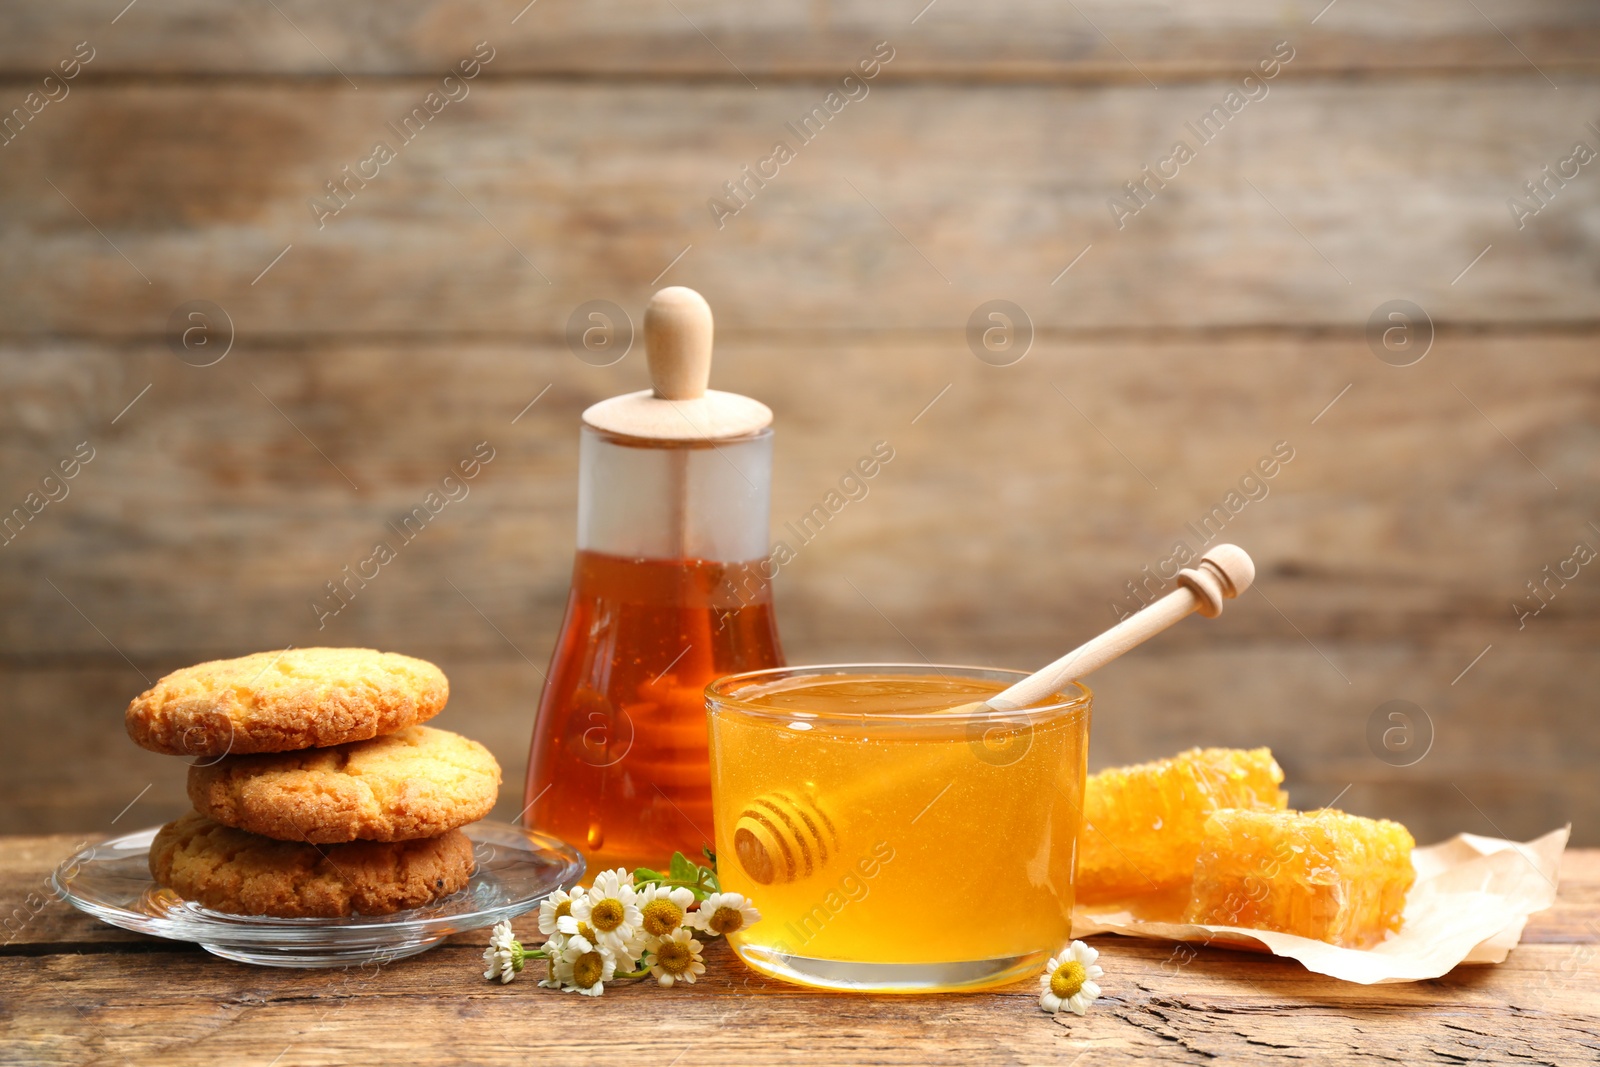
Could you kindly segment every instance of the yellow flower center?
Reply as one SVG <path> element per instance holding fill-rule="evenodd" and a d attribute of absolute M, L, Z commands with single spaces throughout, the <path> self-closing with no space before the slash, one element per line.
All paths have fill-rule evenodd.
<path fill-rule="evenodd" d="M 737 909 L 721 905 L 713 914 L 708 923 L 708 927 L 717 934 L 724 935 L 736 931 L 742 927 L 744 922 L 742 913 Z"/>
<path fill-rule="evenodd" d="M 693 956 L 689 946 L 681 942 L 668 940 L 662 943 L 656 951 L 656 962 L 662 969 L 674 975 L 681 975 L 688 971 L 693 961 Z"/>
<path fill-rule="evenodd" d="M 621 902 L 613 898 L 606 898 L 593 905 L 591 909 L 591 920 L 595 928 L 603 932 L 609 932 L 615 930 L 623 923 L 625 916 L 625 910 Z"/>
<path fill-rule="evenodd" d="M 1068 960 L 1057 968 L 1050 978 L 1050 990 L 1056 996 L 1064 1000 L 1080 992 L 1087 979 L 1086 967 L 1075 960 Z"/>
<path fill-rule="evenodd" d="M 558 920 L 562 917 L 570 915 L 572 903 L 569 899 L 557 904 L 554 911 L 554 917 Z"/>
<path fill-rule="evenodd" d="M 649 934 L 659 937 L 664 937 L 678 927 L 683 917 L 683 910 L 667 898 L 658 898 L 651 901 L 642 909 L 643 927 Z"/>
<path fill-rule="evenodd" d="M 604 959 L 597 950 L 582 954 L 573 964 L 573 983 L 582 988 L 589 988 L 601 981 L 604 973 Z"/>

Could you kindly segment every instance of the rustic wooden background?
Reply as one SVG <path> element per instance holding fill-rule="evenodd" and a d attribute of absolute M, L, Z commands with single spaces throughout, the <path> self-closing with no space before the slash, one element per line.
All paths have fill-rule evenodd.
<path fill-rule="evenodd" d="M 575 359 L 562 337 L 569 313 L 592 298 L 637 311 L 658 284 L 697 286 L 719 315 L 717 385 L 764 398 L 777 412 L 775 524 L 805 512 L 874 441 L 889 440 L 896 457 L 779 579 L 781 623 L 791 660 L 935 658 L 1031 667 L 1110 624 L 1121 590 L 1281 440 L 1295 457 L 1226 528 L 1261 564 L 1260 586 L 1215 623 L 1192 622 L 1098 676 L 1094 765 L 1166 754 L 1193 743 L 1273 746 L 1298 802 L 1403 818 L 1424 842 L 1461 830 L 1526 837 L 1571 819 L 1576 843 L 1598 844 L 1600 566 L 1586 565 L 1519 626 L 1530 583 L 1600 538 L 1600 161 L 1583 167 L 1520 229 L 1506 202 L 1584 143 L 1600 150 L 1600 7 L 1575 0 L 1188 2 L 614 0 L 393 0 L 383 3 L 24 0 L 0 12 L 0 114 L 10 114 L 82 40 L 95 57 L 0 150 L 0 509 L 20 504 L 83 441 L 95 459 L 0 552 L 0 832 L 100 831 L 148 825 L 183 808 L 181 764 L 134 749 L 120 725 L 125 702 L 163 672 L 205 658 L 308 643 L 368 644 L 436 659 L 453 679 L 445 724 L 489 742 L 509 772 L 501 816 L 514 816 L 534 703 L 561 609 L 573 544 L 576 425 L 586 404 L 644 382 L 639 351 L 605 369 Z M 309 603 L 483 439 L 496 450 L 482 476 L 320 633 Z M 895 58 L 748 206 L 718 230 L 706 204 L 883 39 Z M 1120 231 L 1105 205 L 1283 40 L 1295 58 Z M 323 229 L 306 205 L 482 41 L 494 60 Z M 996 297 L 1024 307 L 1037 335 L 1025 359 L 1001 368 L 975 359 L 964 334 L 972 310 Z M 1380 362 L 1364 335 L 1369 315 L 1393 298 L 1425 308 L 1437 331 L 1427 357 L 1407 368 Z M 220 304 L 234 324 L 226 358 L 199 369 L 171 351 L 173 310 L 193 299 Z M 1369 719 L 1390 699 L 1423 708 L 1426 756 L 1406 767 L 1368 743 Z"/>

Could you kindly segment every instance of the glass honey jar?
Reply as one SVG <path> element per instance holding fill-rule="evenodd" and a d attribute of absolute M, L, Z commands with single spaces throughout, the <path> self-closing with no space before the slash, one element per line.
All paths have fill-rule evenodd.
<path fill-rule="evenodd" d="M 723 675 L 783 665 L 767 574 L 772 446 L 771 411 L 752 398 L 708 390 L 713 318 L 702 296 L 675 286 L 656 293 L 646 310 L 644 330 L 653 389 L 604 400 L 585 411 L 580 436 L 577 552 L 566 612 L 537 711 L 524 796 L 527 826 L 567 839 L 583 851 L 590 871 L 617 866 L 661 866 L 674 850 L 696 857 L 714 842 L 704 686 Z"/>

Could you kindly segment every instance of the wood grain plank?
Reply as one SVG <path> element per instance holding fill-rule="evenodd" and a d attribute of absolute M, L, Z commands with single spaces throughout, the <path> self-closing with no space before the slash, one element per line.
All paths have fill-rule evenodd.
<path fill-rule="evenodd" d="M 1283 441 L 1294 454 L 1221 529 L 1257 553 L 1265 595 L 1162 639 L 1170 649 L 1254 639 L 1404 640 L 1462 656 L 1448 683 L 1487 642 L 1551 649 L 1592 641 L 1600 589 L 1582 572 L 1521 623 L 1511 604 L 1540 605 L 1525 587 L 1587 536 L 1597 490 L 1590 452 L 1600 401 L 1593 335 L 1449 336 L 1437 355 L 1403 371 L 1381 364 L 1353 337 L 1123 343 L 1040 339 L 1024 361 L 1001 369 L 977 361 L 957 334 L 800 348 L 729 338 L 720 347 L 717 384 L 768 400 L 778 413 L 773 536 L 793 542 L 797 557 L 779 576 L 785 630 L 801 647 L 834 654 L 865 638 L 882 647 L 896 636 L 880 610 L 930 655 L 1036 658 L 1138 606 L 1126 584 L 1157 568 L 1179 539 L 1198 549 L 1197 523 Z M 126 655 L 157 670 L 176 657 L 328 640 L 511 654 L 515 649 L 476 613 L 480 608 L 536 663 L 558 623 L 573 548 L 578 414 L 589 403 L 643 382 L 637 358 L 598 370 L 547 344 L 397 342 L 262 346 L 243 335 L 226 361 L 201 371 L 154 344 L 15 343 L 0 351 L 6 456 L 0 499 L 17 503 L 85 439 L 97 450 L 61 502 L 49 505 L 2 549 L 0 634 L 10 657 Z M 896 451 L 868 492 L 804 544 L 792 526 L 880 439 Z M 408 542 L 393 527 L 482 440 L 496 451 L 467 494 Z M 313 600 L 334 608 L 325 587 L 387 537 L 399 558 L 320 627 Z M 970 511 L 1006 516 L 973 536 Z M 1187 429 L 1198 410 L 1211 412 L 1204 434 Z"/>
<path fill-rule="evenodd" d="M 278 1062 L 282 1064 L 410 1062 L 521 1063 L 531 1042 L 552 1059 L 688 1055 L 696 1062 L 890 1063 L 1055 1062 L 1094 1051 L 1128 1062 L 1278 1063 L 1304 1055 L 1335 1064 L 1483 1062 L 1565 1064 L 1600 1038 L 1590 990 L 1598 965 L 1569 946 L 1526 945 L 1496 968 L 1462 968 L 1432 983 L 1360 988 L 1313 976 L 1286 962 L 1207 949 L 1185 967 L 1175 967 L 1166 946 L 1101 937 L 1106 994 L 1086 1018 L 1058 1024 L 1039 1013 L 1030 983 L 992 994 L 945 998 L 846 997 L 777 986 L 744 971 L 720 944 L 711 949 L 708 975 L 690 989 L 663 991 L 638 984 L 616 986 L 599 1002 L 536 989 L 528 982 L 493 987 L 482 980 L 476 946 L 447 947 L 385 967 L 328 973 L 276 972 L 219 961 L 199 952 L 0 958 L 13 1047 L 37 1062 L 74 1063 L 109 1058 L 131 1063 Z"/>
<path fill-rule="evenodd" d="M 16 920 L 0 934 L 0 954 L 45 954 L 80 951 L 106 951 L 108 945 L 139 944 L 158 949 L 164 942 L 106 925 L 54 898 L 47 882 L 52 871 L 68 862 L 84 844 L 105 838 L 102 832 L 0 837 L 0 916 Z M 1522 937 L 1523 944 L 1590 945 L 1600 943 L 1600 849 L 1569 848 L 1562 859 L 1557 900 L 1552 907 L 1531 917 Z M 537 942 L 536 926 L 519 919 L 519 935 Z M 463 935 L 457 942 L 481 944 L 482 935 Z M 185 950 L 180 945 L 170 944 L 173 951 Z M 42 908 L 37 899 L 48 900 Z"/>
<path fill-rule="evenodd" d="M 728 0 L 687 0 L 674 6 L 635 0 L 580 3 L 568 0 L 414 0 L 326 5 L 300 0 L 219 7 L 196 0 L 123 7 L 84 0 L 28 0 L 8 10 L 9 32 L 0 44 L 0 71 L 29 74 L 84 37 L 106 44 L 94 74 L 270 74 L 354 79 L 443 71 L 477 40 L 491 41 L 499 53 L 493 75 L 718 78 L 731 81 L 840 76 L 864 44 L 889 38 L 906 51 L 896 77 L 1158 81 L 1249 67 L 1268 43 L 1288 36 L 1316 45 L 1311 67 L 1319 72 L 1447 70 L 1495 71 L 1594 65 L 1600 33 L 1593 7 L 1574 0 L 1482 0 L 1478 10 L 1444 0 L 1418 0 L 1400 9 L 1355 5 L 1332 7 L 1322 0 L 1126 4 L 1089 0 L 1068 7 L 1036 0 L 1000 0 L 977 9 L 951 3 L 787 0 L 753 7 Z"/>
<path fill-rule="evenodd" d="M 710 972 L 693 989 L 668 993 L 639 984 L 618 985 L 607 993 L 607 1026 L 587 1025 L 596 1002 L 535 990 L 527 980 L 507 989 L 477 978 L 483 932 L 464 935 L 417 959 L 333 972 L 293 972 L 251 968 L 208 957 L 196 948 L 123 934 L 54 903 L 0 950 L 0 995 L 9 1047 L 30 1062 L 62 1064 L 113 1058 L 126 1062 L 369 1063 L 378 1061 L 508 1063 L 527 1054 L 516 1037 L 530 1010 L 539 1011 L 540 1047 L 547 1056 L 692 1054 L 697 1062 L 966 1063 L 974 1056 L 1028 1063 L 1098 1051 L 1131 1062 L 1275 1062 L 1316 1051 L 1320 1061 L 1338 1063 L 1408 1062 L 1565 1063 L 1600 1037 L 1591 991 L 1600 971 L 1595 889 L 1600 883 L 1600 851 L 1568 852 L 1557 907 L 1531 918 L 1524 943 L 1496 967 L 1463 967 L 1434 982 L 1361 988 L 1310 974 L 1290 962 L 1207 948 L 1190 960 L 1157 943 L 1101 937 L 1106 995 L 1087 1018 L 1060 1027 L 1036 1013 L 1030 982 L 981 996 L 929 999 L 838 997 L 782 986 L 745 971 L 719 943 L 709 953 Z M 8 911 L 79 839 L 62 836 L 0 839 L 0 909 Z M 635 1008 L 635 997 L 675 996 L 669 1010 Z M 532 940 L 530 920 L 523 918 L 517 931 Z M 429 1033 L 428 1048 L 416 1047 L 417 1033 Z"/>
<path fill-rule="evenodd" d="M 1281 439 L 1296 456 L 1223 530 L 1261 561 L 1260 589 L 1216 621 L 1183 626 L 1099 675 L 1095 765 L 1163 756 L 1192 744 L 1272 745 L 1289 772 L 1296 802 L 1401 818 L 1426 842 L 1463 830 L 1525 839 L 1571 819 L 1579 842 L 1596 842 L 1600 806 L 1588 780 L 1600 750 L 1585 723 L 1596 685 L 1597 587 L 1585 569 L 1520 628 L 1513 602 L 1536 605 L 1525 586 L 1596 536 L 1592 438 L 1600 397 L 1593 336 L 1444 334 L 1435 355 L 1404 371 L 1380 364 L 1358 339 L 1233 336 L 1224 341 L 1072 342 L 1046 337 L 1014 367 L 985 366 L 950 335 L 804 348 L 732 338 L 721 346 L 719 384 L 770 400 L 779 413 L 774 534 L 808 511 L 878 439 L 892 442 L 897 458 L 779 574 L 777 604 L 792 662 L 886 658 L 1034 666 L 1109 625 L 1129 583 L 1169 555 L 1175 540 Z M 151 678 L 202 658 L 315 642 L 390 647 L 436 659 L 454 679 L 453 726 L 488 743 L 517 783 L 542 672 L 559 623 L 572 548 L 577 414 L 592 400 L 634 387 L 643 372 L 633 358 L 601 371 L 545 344 L 398 342 L 258 346 L 246 339 L 215 368 L 190 368 L 156 345 L 12 344 L 3 355 L 6 500 L 19 501 L 81 439 L 100 449 L 70 490 L 0 551 L 0 624 L 12 735 L 25 754 L 5 783 L 0 829 L 101 828 L 148 785 L 136 826 L 182 810 L 181 775 L 123 738 L 120 710 Z M 471 488 L 320 630 L 312 603 L 481 439 L 498 451 Z M 1419 765 L 1391 767 L 1368 745 L 1368 720 L 1391 699 L 1412 700 L 1430 716 L 1435 744 Z M 1198 409 L 1220 413 L 1204 435 L 1155 428 L 1187 425 Z"/>
<path fill-rule="evenodd" d="M 226 306 L 241 334 L 560 334 L 576 305 L 600 297 L 637 309 L 656 283 L 692 284 L 710 295 L 723 330 L 961 330 L 979 303 L 999 296 L 1023 305 L 1040 331 L 1283 326 L 1360 330 L 1382 303 L 1400 296 L 1418 302 L 1437 323 L 1593 323 L 1600 187 L 1582 168 L 1533 217 L 1514 218 L 1507 201 L 1568 158 L 1600 107 L 1600 79 L 1572 76 L 1558 93 L 1534 73 L 1445 83 L 1270 82 L 1206 144 L 1188 129 L 1234 89 L 1225 79 L 1168 87 L 988 87 L 882 84 L 843 110 L 808 144 L 787 129 L 825 98 L 819 86 L 479 84 L 405 143 L 390 128 L 426 99 L 421 85 L 85 85 L 39 114 L 6 147 L 0 183 L 6 238 L 0 257 L 0 328 L 10 334 L 160 335 L 178 304 L 202 297 Z M 1197 151 L 1132 214 L 1127 186 L 1170 155 L 1180 138 Z M 740 168 L 761 166 L 782 138 L 796 157 L 760 188 Z M 396 158 L 351 178 L 382 139 Z M 748 181 L 744 207 L 730 196 L 724 183 Z"/>
<path fill-rule="evenodd" d="M 1594 667 L 1574 651 L 1484 660 L 1475 693 L 1461 694 L 1447 684 L 1465 657 L 1397 650 L 1382 644 L 1322 644 L 1357 682 L 1348 686 L 1311 649 L 1280 643 L 1233 646 L 1225 642 L 1214 648 L 1179 653 L 1155 649 L 1093 680 L 1098 704 L 1090 761 L 1095 768 L 1166 756 L 1193 745 L 1270 746 L 1285 769 L 1292 802 L 1305 808 L 1337 803 L 1356 814 L 1400 820 L 1425 844 L 1464 831 L 1524 840 L 1571 821 L 1576 844 L 1596 842 L 1600 803 L 1591 787 L 1593 766 L 1600 754 L 1585 726 L 1589 695 L 1600 682 Z M 162 823 L 186 811 L 183 762 L 132 747 L 122 728 L 122 709 L 144 682 L 126 666 L 80 664 L 68 668 L 0 668 L 0 680 L 14 696 L 11 734 L 17 757 L 0 791 L 0 833 L 77 828 L 99 832 L 125 831 Z M 428 652 L 451 677 L 453 700 L 438 724 L 485 742 L 504 767 L 506 783 L 494 816 L 512 820 L 522 809 L 521 785 L 540 677 L 537 669 L 515 656 L 491 662 L 443 650 Z M 1368 744 L 1368 723 L 1379 707 L 1392 699 L 1408 699 L 1424 709 L 1433 734 L 1431 751 L 1412 766 L 1393 766 Z M 835 655 L 790 642 L 791 662 L 836 661 L 841 655 L 917 662 L 916 652 L 888 631 Z M 1003 650 L 987 656 L 953 655 L 948 658 L 1027 666 L 1031 662 Z M 550 642 L 539 644 L 540 667 Z"/>
<path fill-rule="evenodd" d="M 508 818 L 570 558 L 577 412 L 638 381 L 637 358 L 601 371 L 567 355 L 559 332 L 575 304 L 604 296 L 636 309 L 661 279 L 705 289 L 724 329 L 718 384 L 764 397 L 779 411 L 776 522 L 803 514 L 873 440 L 892 440 L 897 461 L 784 571 L 778 595 L 791 659 L 926 658 L 1030 666 L 1108 624 L 1124 591 L 1278 439 L 1297 457 L 1227 529 L 1262 560 L 1262 594 L 1097 675 L 1096 766 L 1162 755 L 1192 743 L 1272 744 L 1297 802 L 1401 818 L 1425 841 L 1464 830 L 1523 838 L 1572 819 L 1576 841 L 1600 842 L 1593 705 L 1600 595 L 1588 569 L 1519 627 L 1514 604 L 1580 540 L 1597 546 L 1596 185 L 1586 171 L 1519 230 L 1505 200 L 1569 154 L 1600 107 L 1600 12 L 1576 0 L 1143 4 L 778 3 L 431 0 L 330 4 L 12 4 L 0 42 L 0 103 L 14 107 L 80 39 L 98 49 L 83 76 L 0 149 L 0 508 L 21 502 L 81 439 L 98 449 L 79 479 L 0 551 L 0 677 L 12 770 L 0 784 L 0 828 L 131 829 L 182 810 L 182 766 L 128 745 L 120 708 L 150 677 L 202 657 L 312 640 L 396 647 L 437 659 L 453 677 L 450 725 L 487 742 L 506 766 Z M 1096 1062 L 1566 1063 L 1599 1054 L 1600 852 L 1569 852 L 1561 895 L 1506 964 L 1405 987 L 1346 987 L 1280 962 L 1209 950 L 1184 968 L 1159 946 L 1104 938 L 1109 995 L 1087 1019 L 1056 1027 L 1033 1009 L 1031 988 L 934 1001 L 824 997 L 756 979 L 718 949 L 707 981 L 663 1010 L 640 985 L 612 991 L 609 1005 L 476 980 L 477 934 L 374 975 L 265 973 L 104 926 L 51 900 L 44 878 L 79 836 L 0 841 L 0 914 L 28 919 L 0 953 L 0 1027 L 9 1054 L 34 1062 L 489 1063 L 647 1056 L 662 1062 Z M 319 631 L 309 602 L 479 439 L 495 443 L 497 462 L 391 568 Z M 880 80 L 721 229 L 706 204 L 880 38 L 897 49 Z M 306 204 L 480 40 L 497 49 L 481 80 L 320 230 Z M 1279 39 L 1297 49 L 1287 72 L 1120 229 L 1106 205 Z M 1416 299 L 1444 328 L 1429 359 L 1403 370 L 1375 362 L 1358 331 L 1380 302 Z M 974 306 L 994 296 L 1022 303 L 1041 332 L 1023 363 L 999 369 L 973 360 L 960 332 Z M 220 300 L 238 324 L 237 347 L 218 368 L 185 368 L 164 349 L 175 304 Z M 1433 745 L 1416 765 L 1393 767 L 1367 741 L 1370 716 L 1396 697 L 1425 709 Z"/>

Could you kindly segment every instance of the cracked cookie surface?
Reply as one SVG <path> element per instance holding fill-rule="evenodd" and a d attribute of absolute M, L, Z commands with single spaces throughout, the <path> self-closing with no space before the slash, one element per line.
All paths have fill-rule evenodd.
<path fill-rule="evenodd" d="M 282 753 L 226 757 L 214 763 L 190 766 L 187 792 L 197 811 L 227 826 L 282 840 L 325 844 L 357 840 L 396 841 L 434 836 L 486 816 L 495 803 L 501 782 L 501 768 L 485 746 L 453 732 L 417 725 L 385 736 L 331 747 Z"/>
<path fill-rule="evenodd" d="M 448 680 L 435 664 L 403 655 L 356 648 L 306 648 L 262 653 L 198 664 L 168 674 L 130 703 L 124 719 L 130 738 L 141 747 L 165 754 L 207 758 L 244 754 L 291 751 L 371 738 L 426 721 L 438 713 L 449 699 Z"/>
<path fill-rule="evenodd" d="M 218 911 L 289 918 L 387 914 L 428 904 L 465 888 L 474 868 L 472 841 L 457 829 L 435 837 L 394 843 L 360 841 L 328 846 L 278 841 L 224 826 L 200 814 L 192 812 L 163 827 L 152 842 L 148 861 L 153 878 L 182 897 Z"/>

